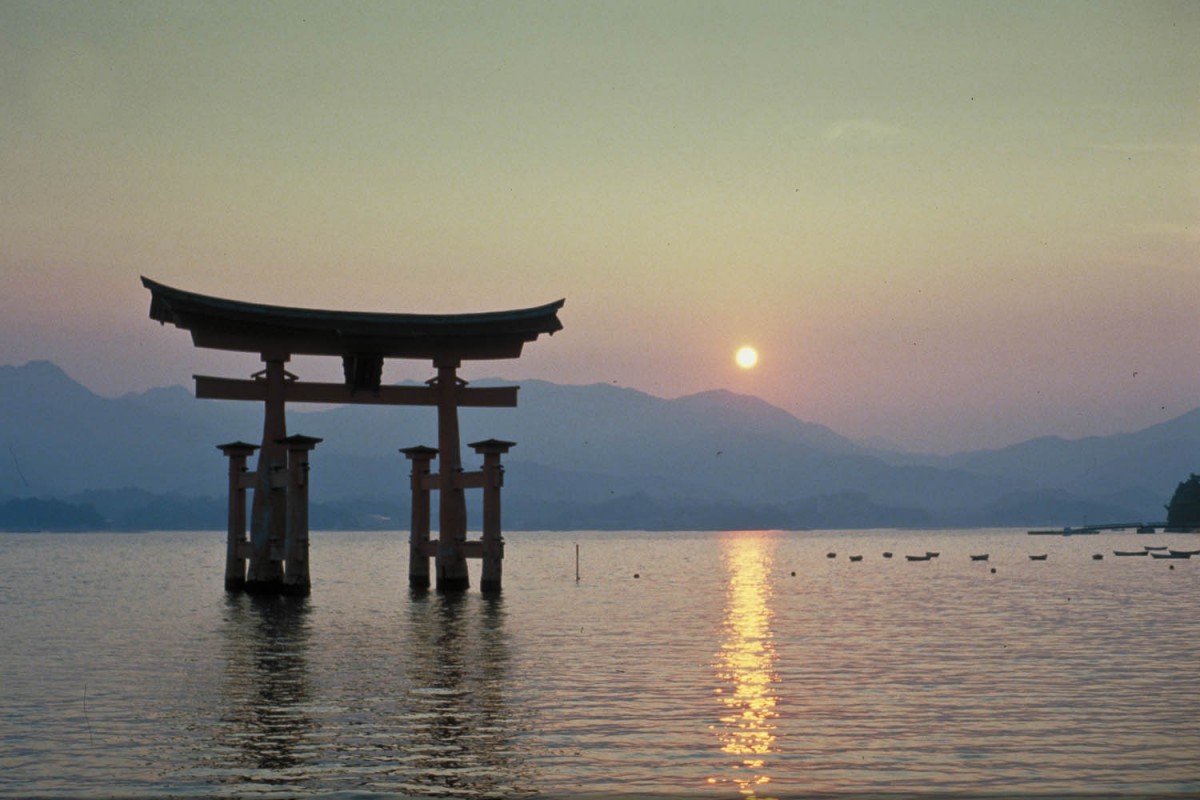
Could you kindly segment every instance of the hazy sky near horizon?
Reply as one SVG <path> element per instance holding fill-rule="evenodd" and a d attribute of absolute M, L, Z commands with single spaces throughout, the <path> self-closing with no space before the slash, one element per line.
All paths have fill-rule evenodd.
<path fill-rule="evenodd" d="M 1077 436 L 1138 429 L 1200 406 L 1200 3 L 1185 2 L 489 2 L 368 3 L 0 2 L 0 364 L 49 358 L 101 395 L 183 383 L 195 372 L 241 376 L 259 368 L 255 358 L 194 350 L 186 333 L 151 322 L 139 274 L 196 292 L 285 305 L 410 312 L 478 311 L 535 305 L 565 297 L 562 332 L 528 346 L 522 360 L 469 365 L 463 377 L 543 378 L 568 383 L 613 382 L 668 397 L 720 387 L 752 394 L 852 437 L 880 436 L 914 449 L 942 451 L 1002 445 L 1045 434 Z M 429 364 L 389 362 L 384 379 L 428 378 Z M 295 362 L 301 377 L 332 379 L 340 364 Z M 759 366 L 739 371 L 732 356 L 742 343 L 759 348 Z"/>

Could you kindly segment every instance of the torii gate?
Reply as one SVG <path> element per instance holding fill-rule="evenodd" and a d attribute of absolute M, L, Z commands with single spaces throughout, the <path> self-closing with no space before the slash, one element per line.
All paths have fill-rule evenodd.
<path fill-rule="evenodd" d="M 463 360 L 518 358 L 525 343 L 563 328 L 556 315 L 564 300 L 533 308 L 485 313 L 440 315 L 355 312 L 282 307 L 223 299 L 175 289 L 142 277 L 142 284 L 151 292 L 150 319 L 188 330 L 196 347 L 259 353 L 266 367 L 247 380 L 195 375 L 197 399 L 262 400 L 265 409 L 262 445 L 235 442 L 218 446 L 230 459 L 230 507 L 225 584 L 226 589 L 308 595 L 307 455 L 321 439 L 286 435 L 286 402 L 436 406 L 438 423 L 438 446 L 401 449 L 412 463 L 413 504 L 409 571 L 411 587 L 429 587 L 429 556 L 435 557 L 438 590 L 469 589 L 466 558 L 483 558 L 482 591 L 500 590 L 502 548 L 499 520 L 500 456 L 514 444 L 490 439 L 470 445 L 486 459 L 479 472 L 462 471 L 457 407 L 516 407 L 518 386 L 471 388 L 455 374 Z M 341 383 L 302 382 L 283 368 L 293 355 L 341 356 L 345 380 Z M 381 386 L 384 358 L 430 359 L 438 374 L 423 387 Z M 484 488 L 483 541 L 466 542 L 465 488 Z M 440 534 L 436 543 L 429 541 L 429 490 L 439 491 Z M 245 489 L 253 489 L 250 536 L 246 538 Z M 246 472 L 246 457 L 259 450 L 256 474 Z M 428 472 L 434 456 L 439 459 L 438 474 Z"/>

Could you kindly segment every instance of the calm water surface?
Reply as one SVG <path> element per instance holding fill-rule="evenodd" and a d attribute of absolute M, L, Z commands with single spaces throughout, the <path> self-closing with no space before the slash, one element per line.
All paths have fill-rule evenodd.
<path fill-rule="evenodd" d="M 0 535 L 0 796 L 200 796 L 391 795 L 498 797 L 591 793 L 779 797 L 831 793 L 1200 793 L 1200 562 L 1113 557 L 1112 550 L 1159 544 L 1200 548 L 1198 537 L 1120 533 L 1063 538 L 994 531 L 939 531 L 506 534 L 505 590 L 500 598 L 409 594 L 404 534 L 313 534 L 313 596 L 305 601 L 257 600 L 222 592 L 222 534 Z M 920 564 L 903 558 L 929 549 L 941 556 Z M 581 580 L 575 582 L 575 544 L 579 544 Z"/>

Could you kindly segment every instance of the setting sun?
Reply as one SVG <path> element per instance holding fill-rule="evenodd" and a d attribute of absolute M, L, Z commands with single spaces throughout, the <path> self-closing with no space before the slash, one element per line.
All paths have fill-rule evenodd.
<path fill-rule="evenodd" d="M 739 367 L 745 369 L 749 369 L 755 366 L 758 361 L 758 354 L 754 347 L 748 346 L 743 346 L 736 351 L 735 360 Z"/>

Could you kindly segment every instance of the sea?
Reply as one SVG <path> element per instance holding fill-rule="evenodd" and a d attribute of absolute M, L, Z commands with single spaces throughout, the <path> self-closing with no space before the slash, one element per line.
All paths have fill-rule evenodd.
<path fill-rule="evenodd" d="M 1195 796 L 1200 790 L 1200 560 L 1115 556 L 1113 550 L 1200 548 L 1200 536 L 1126 531 L 1074 536 L 1030 536 L 1024 529 L 664 532 L 507 532 L 503 592 L 491 597 L 478 592 L 478 563 L 472 563 L 473 588 L 462 595 L 408 590 L 406 533 L 313 533 L 311 595 L 306 599 L 256 598 L 223 590 L 223 533 L 0 534 L 0 797 L 337 797 L 673 797 L 726 798 L 964 796 Z"/>

